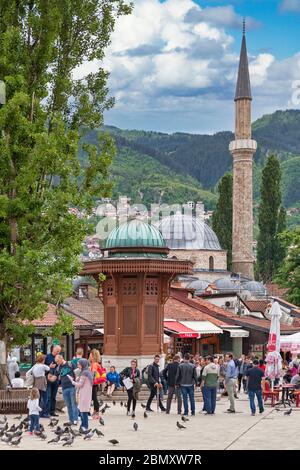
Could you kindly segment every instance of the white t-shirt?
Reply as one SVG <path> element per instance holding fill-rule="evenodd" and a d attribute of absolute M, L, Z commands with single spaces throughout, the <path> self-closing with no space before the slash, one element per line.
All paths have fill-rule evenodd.
<path fill-rule="evenodd" d="M 29 411 L 29 415 L 39 415 L 39 412 L 43 410 L 39 407 L 39 400 L 37 399 L 33 400 L 29 399 L 27 405 L 27 407 Z"/>
<path fill-rule="evenodd" d="M 15 378 L 11 380 L 12 387 L 15 388 L 24 388 L 24 380 L 21 378 Z"/>
<path fill-rule="evenodd" d="M 44 364 L 42 364 L 36 363 L 28 372 L 27 370 L 26 377 L 27 377 L 32 373 L 35 378 L 42 377 L 46 374 L 44 373 L 50 371 L 50 367 Z"/>

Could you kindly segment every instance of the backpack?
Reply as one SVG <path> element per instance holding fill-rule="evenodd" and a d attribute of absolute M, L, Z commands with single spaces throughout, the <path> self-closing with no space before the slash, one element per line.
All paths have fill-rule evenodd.
<path fill-rule="evenodd" d="M 147 365 L 142 371 L 142 375 L 145 382 L 148 382 L 149 378 L 149 369 L 151 366 L 151 364 Z"/>

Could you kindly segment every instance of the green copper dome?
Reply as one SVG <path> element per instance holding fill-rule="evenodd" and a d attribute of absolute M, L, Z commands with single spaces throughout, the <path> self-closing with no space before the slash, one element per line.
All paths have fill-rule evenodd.
<path fill-rule="evenodd" d="M 117 248 L 161 248 L 164 250 L 166 247 L 165 242 L 159 230 L 153 226 L 138 219 L 134 219 L 119 226 L 112 230 L 104 244 L 104 250 L 113 250 Z"/>

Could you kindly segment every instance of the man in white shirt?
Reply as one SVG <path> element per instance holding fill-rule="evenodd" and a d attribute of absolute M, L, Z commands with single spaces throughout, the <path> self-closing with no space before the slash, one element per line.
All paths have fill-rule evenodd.
<path fill-rule="evenodd" d="M 24 381 L 20 376 L 20 372 L 18 371 L 16 372 L 15 373 L 15 379 L 14 377 L 11 381 L 11 384 L 13 388 L 24 388 Z"/>

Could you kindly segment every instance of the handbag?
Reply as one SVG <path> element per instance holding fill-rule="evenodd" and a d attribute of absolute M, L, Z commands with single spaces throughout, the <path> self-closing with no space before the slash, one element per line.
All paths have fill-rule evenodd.
<path fill-rule="evenodd" d="M 32 372 L 29 372 L 31 373 L 26 376 L 25 385 L 28 389 L 29 388 L 33 387 L 35 378 L 34 377 Z"/>
<path fill-rule="evenodd" d="M 57 376 L 55 374 L 51 374 L 49 373 L 47 377 L 48 382 L 53 383 L 57 381 Z"/>

